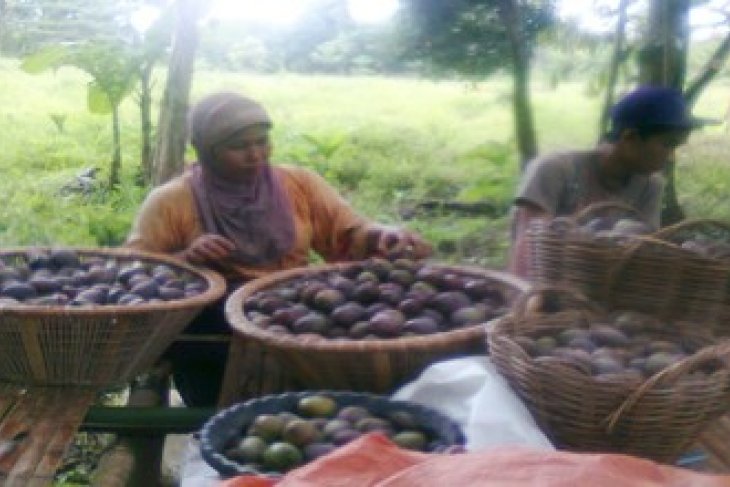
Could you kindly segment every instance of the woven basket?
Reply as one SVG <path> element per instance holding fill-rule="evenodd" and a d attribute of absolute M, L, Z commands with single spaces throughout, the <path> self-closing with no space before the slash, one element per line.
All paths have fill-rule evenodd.
<path fill-rule="evenodd" d="M 384 339 L 360 340 L 336 340 L 319 337 L 313 340 L 306 340 L 294 334 L 272 332 L 254 325 L 244 316 L 243 303 L 248 297 L 261 290 L 295 279 L 333 271 L 342 272 L 357 264 L 342 263 L 300 268 L 280 272 L 249 282 L 230 295 L 226 303 L 226 316 L 235 333 L 245 339 L 258 342 L 265 351 L 274 355 L 303 388 L 314 389 L 350 390 L 360 392 L 389 393 L 407 381 L 412 379 L 428 365 L 442 359 L 474 353 L 484 353 L 485 330 L 479 325 L 426 335 Z M 487 277 L 496 284 L 511 303 L 528 286 L 525 282 L 506 273 L 477 268 L 429 264 L 429 266 L 477 277 Z M 245 374 L 258 371 L 241 371 Z"/>
<path fill-rule="evenodd" d="M 518 336 L 533 336 L 547 331 L 558 332 L 601 313 L 585 298 L 582 306 L 554 313 L 537 313 L 526 311 L 525 300 L 516 305 L 515 312 L 495 322 L 487 334 L 490 353 L 498 369 L 523 400 L 537 422 L 559 448 L 581 451 L 614 452 L 635 455 L 662 462 L 673 462 L 692 443 L 707 424 L 730 409 L 730 342 L 714 342 L 708 334 L 690 323 L 674 323 L 671 329 L 659 322 L 649 328 L 653 339 L 679 337 L 701 347 L 698 352 L 672 365 L 643 381 L 621 375 L 594 377 L 578 369 L 569 362 L 553 357 L 533 359 L 514 339 Z M 711 364 L 719 368 L 715 373 L 690 376 L 692 372 Z M 527 294 L 526 299 L 544 290 L 536 289 Z"/>
<path fill-rule="evenodd" d="M 527 233 L 530 243 L 531 254 L 530 277 L 533 282 L 544 284 L 552 284 L 566 282 L 585 283 L 587 294 L 591 295 L 590 288 L 593 284 L 603 282 L 607 272 L 616 260 L 615 250 L 616 245 L 613 241 L 593 239 L 579 231 L 580 227 L 596 217 L 607 217 L 612 218 L 627 217 L 638 218 L 638 213 L 634 208 L 623 203 L 610 201 L 595 203 L 588 206 L 570 217 L 559 217 L 551 221 L 537 220 L 530 225 Z"/>
<path fill-rule="evenodd" d="M 687 298 L 686 309 L 680 310 L 683 315 L 696 316 L 706 319 L 714 319 L 714 331 L 721 336 L 730 336 L 730 253 L 717 256 L 700 255 L 690 250 L 684 263 L 682 280 Z M 665 240 L 681 246 L 687 241 L 699 238 L 714 244 L 720 243 L 726 246 L 730 243 L 730 223 L 709 219 L 690 219 L 665 228 L 654 234 L 655 238 Z"/>
<path fill-rule="evenodd" d="M 184 271 L 205 281 L 208 289 L 195 296 L 171 301 L 131 305 L 98 305 L 79 307 L 55 305 L 3 305 L 0 309 L 0 380 L 17 384 L 53 386 L 68 385 L 103 387 L 126 382 L 153 365 L 178 334 L 198 313 L 203 307 L 223 296 L 226 282 L 216 273 L 192 267 L 168 256 L 124 249 L 74 249 L 82 259 L 92 257 L 114 258 L 121 262 L 128 261 L 167 265 Z M 2 260 L 22 259 L 30 249 L 13 248 L 0 251 Z"/>
<path fill-rule="evenodd" d="M 730 236 L 730 228 L 716 222 L 700 221 L 690 222 L 667 228 L 652 235 L 642 235 L 620 240 L 597 238 L 581 233 L 578 228 L 597 215 L 604 216 L 608 213 L 630 215 L 634 210 L 622 204 L 610 202 L 591 205 L 573 217 L 560 219 L 557 224 L 542 222 L 534 225 L 529 233 L 532 251 L 532 279 L 539 284 L 560 284 L 578 289 L 587 296 L 611 308 L 632 309 L 660 317 L 696 321 L 722 334 L 730 334 L 730 327 L 722 317 L 723 310 L 730 316 L 730 294 L 726 290 L 730 269 L 727 263 L 705 257 L 680 247 L 680 236 L 709 227 L 717 233 L 722 227 Z"/>

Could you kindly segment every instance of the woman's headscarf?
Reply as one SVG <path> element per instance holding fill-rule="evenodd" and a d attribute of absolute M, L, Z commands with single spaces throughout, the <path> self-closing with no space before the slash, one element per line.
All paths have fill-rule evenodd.
<path fill-rule="evenodd" d="M 210 166 L 214 158 L 214 147 L 243 129 L 258 124 L 271 126 L 270 118 L 264 108 L 253 100 L 234 93 L 223 92 L 207 96 L 194 106 L 190 115 L 190 130 L 191 142 L 198 156 L 198 163 L 192 167 L 192 188 L 204 231 L 224 236 L 236 244 L 236 250 L 233 257 L 239 264 L 256 266 L 275 262 L 291 249 L 295 236 L 292 206 L 281 184 L 268 161 L 258 170 L 252 181 L 244 183 L 230 181 L 217 175 Z"/>

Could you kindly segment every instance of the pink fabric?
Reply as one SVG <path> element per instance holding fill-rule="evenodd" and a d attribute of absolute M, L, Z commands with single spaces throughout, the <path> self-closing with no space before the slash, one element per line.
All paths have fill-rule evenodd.
<path fill-rule="evenodd" d="M 464 486 L 475 487 L 666 487 L 730 487 L 730 476 L 704 474 L 620 454 L 585 454 L 527 449 L 523 447 L 507 447 L 474 453 L 456 454 L 427 454 L 400 449 L 380 433 L 371 433 L 313 462 L 290 472 L 278 482 L 251 476 L 233 478 L 223 483 L 221 487 L 388 487 Z"/>

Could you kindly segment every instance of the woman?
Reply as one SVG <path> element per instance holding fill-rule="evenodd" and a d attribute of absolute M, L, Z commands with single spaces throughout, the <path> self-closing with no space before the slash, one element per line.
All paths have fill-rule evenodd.
<path fill-rule="evenodd" d="M 307 265 L 312 251 L 328 262 L 363 259 L 370 256 L 406 252 L 418 258 L 429 256 L 431 248 L 421 237 L 406 230 L 378 224 L 358 215 L 336 191 L 314 172 L 304 168 L 269 163 L 272 148 L 269 136 L 272 123 L 266 110 L 256 101 L 235 93 L 224 92 L 206 96 L 192 109 L 190 117 L 190 134 L 198 159 L 184 174 L 152 190 L 141 207 L 126 245 L 136 249 L 173 254 L 190 263 L 215 269 L 227 278 L 230 291 L 244 282 L 271 272 Z M 209 406 L 216 403 L 227 351 L 219 345 L 177 344 L 170 349 L 176 386 L 189 406 Z M 217 307 L 206 311 L 189 326 L 187 333 L 228 333 L 220 302 Z"/>

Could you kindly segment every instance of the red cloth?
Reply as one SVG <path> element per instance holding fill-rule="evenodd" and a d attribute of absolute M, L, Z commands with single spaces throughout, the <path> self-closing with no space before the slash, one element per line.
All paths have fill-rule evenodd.
<path fill-rule="evenodd" d="M 730 487 L 730 476 L 704 474 L 620 454 L 587 454 L 539 451 L 513 447 L 489 450 L 476 453 L 452 454 L 427 454 L 400 449 L 380 433 L 371 433 L 315 461 L 290 472 L 277 483 L 258 477 L 238 477 L 225 481 L 220 487 L 362 487 L 482 486 L 499 487 Z"/>

